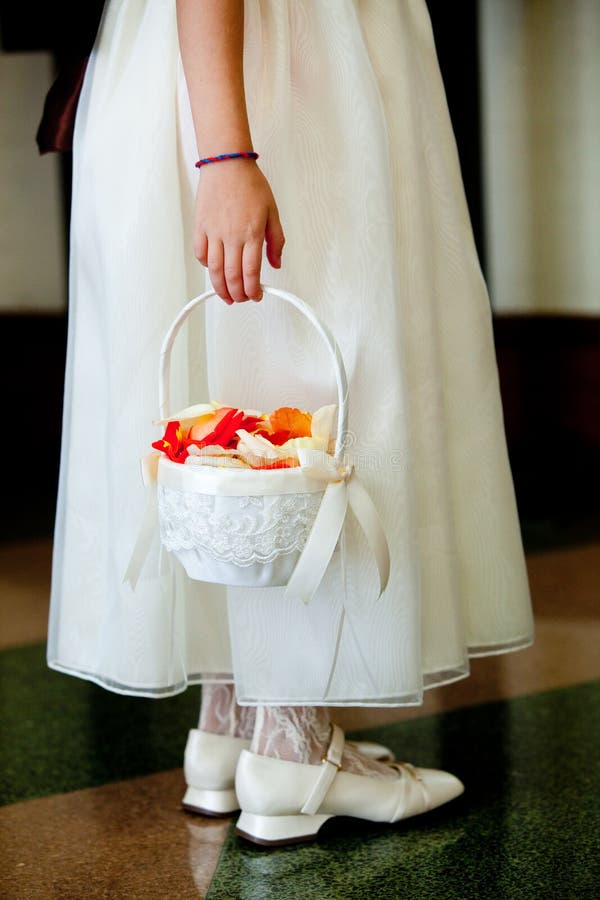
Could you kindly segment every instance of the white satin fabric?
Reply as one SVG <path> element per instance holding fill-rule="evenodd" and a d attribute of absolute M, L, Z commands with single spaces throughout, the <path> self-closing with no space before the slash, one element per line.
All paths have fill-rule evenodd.
<path fill-rule="evenodd" d="M 157 435 L 157 365 L 161 340 L 184 302 L 211 285 L 204 269 L 193 259 L 191 235 L 196 149 L 177 41 L 174 0 L 109 0 L 85 81 L 76 123 L 70 290 L 71 304 L 63 444 L 48 647 L 48 665 L 126 693 L 161 697 L 233 671 L 240 702 L 379 706 L 421 704 L 424 689 L 469 675 L 469 657 L 516 650 L 533 641 L 532 610 L 504 432 L 489 303 L 473 242 L 454 141 L 424 0 L 246 0 L 244 67 L 252 139 L 276 198 L 287 240 L 279 272 L 263 262 L 263 281 L 292 291 L 313 306 L 341 346 L 349 381 L 349 458 L 379 511 L 391 552 L 390 580 L 380 599 L 374 558 L 352 514 L 344 526 L 345 568 L 336 553 L 311 604 L 284 599 L 284 588 L 231 588 L 194 582 L 155 543 L 135 592 L 122 582 L 146 503 L 138 463 Z M 288 404 L 312 410 L 335 401 L 335 381 L 322 340 L 295 310 L 266 301 L 229 306 L 214 298 L 175 348 L 172 401 L 180 406 L 209 399 L 267 411 Z"/>

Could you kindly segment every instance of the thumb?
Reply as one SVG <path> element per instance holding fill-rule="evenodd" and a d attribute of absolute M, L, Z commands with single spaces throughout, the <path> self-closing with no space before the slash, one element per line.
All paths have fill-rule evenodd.
<path fill-rule="evenodd" d="M 266 225 L 265 232 L 267 258 L 270 264 L 275 268 L 281 267 L 281 259 L 285 238 L 279 218 L 278 212 L 276 208 L 272 208 Z"/>

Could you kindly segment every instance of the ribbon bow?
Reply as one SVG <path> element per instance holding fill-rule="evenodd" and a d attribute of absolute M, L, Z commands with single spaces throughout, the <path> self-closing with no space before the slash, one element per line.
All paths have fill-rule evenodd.
<path fill-rule="evenodd" d="M 376 509 L 366 489 L 355 473 L 354 465 L 350 463 L 337 467 L 332 457 L 318 450 L 299 448 L 297 452 L 300 464 L 304 472 L 310 476 L 328 482 L 313 525 L 297 563 L 285 589 L 285 598 L 299 598 L 308 603 L 316 591 L 324 575 L 332 556 L 344 523 L 348 505 L 352 510 L 364 533 L 375 559 L 379 576 L 379 596 L 385 590 L 389 578 L 390 560 L 388 543 Z"/>
<path fill-rule="evenodd" d="M 337 465 L 332 457 L 321 450 L 298 448 L 298 459 L 303 470 L 306 474 L 327 484 L 313 525 L 285 590 L 285 598 L 298 598 L 307 604 L 315 593 L 328 567 L 343 526 L 348 506 L 351 508 L 365 535 L 375 559 L 379 576 L 379 596 L 385 590 L 389 578 L 390 560 L 388 543 L 376 509 L 366 489 L 357 477 L 352 463 Z M 142 459 L 142 470 L 144 482 L 150 491 L 139 534 L 123 581 L 135 588 L 155 535 L 158 509 L 156 490 L 159 453 L 153 453 Z"/>

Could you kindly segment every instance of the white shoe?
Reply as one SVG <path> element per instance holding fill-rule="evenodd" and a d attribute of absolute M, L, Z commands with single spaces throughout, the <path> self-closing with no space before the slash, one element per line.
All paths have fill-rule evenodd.
<path fill-rule="evenodd" d="M 235 772 L 241 752 L 249 748 L 250 740 L 211 733 L 197 729 L 190 729 L 184 755 L 184 772 L 187 789 L 182 801 L 183 807 L 188 811 L 211 816 L 228 816 L 238 811 L 240 807 L 235 790 Z M 352 745 L 364 755 L 382 762 L 391 762 L 394 758 L 392 751 L 383 745 L 369 742 L 357 742 Z"/>
<path fill-rule="evenodd" d="M 215 734 L 197 729 L 190 729 L 184 755 L 184 773 L 187 789 L 182 801 L 183 807 L 189 811 L 212 816 L 228 816 L 240 809 L 234 783 L 236 767 L 241 752 L 250 746 L 250 741 L 245 739 Z"/>
<path fill-rule="evenodd" d="M 344 732 L 334 724 L 329 749 L 321 765 L 310 765 L 276 759 L 251 753 L 246 748 L 242 751 L 236 772 L 235 787 L 242 811 L 235 832 L 254 843 L 273 845 L 312 840 L 326 821 L 335 816 L 350 816 L 376 822 L 394 822 L 428 811 L 460 795 L 465 790 L 462 782 L 450 773 L 434 769 L 418 768 L 406 762 L 392 764 L 398 774 L 397 779 L 391 780 L 345 772 L 340 768 L 344 745 Z"/>

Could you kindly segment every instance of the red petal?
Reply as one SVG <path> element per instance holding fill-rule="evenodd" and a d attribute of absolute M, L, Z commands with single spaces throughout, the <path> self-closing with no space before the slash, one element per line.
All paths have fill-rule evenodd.
<path fill-rule="evenodd" d="M 194 441 L 199 445 L 203 443 L 208 435 L 216 431 L 220 424 L 227 416 L 231 416 L 235 409 L 230 407 L 223 407 L 216 410 L 212 415 L 201 417 L 189 430 L 187 437 Z M 209 419 L 203 423 L 202 419 Z"/>
<path fill-rule="evenodd" d="M 280 446 L 286 442 L 290 437 L 290 431 L 284 430 L 273 432 L 268 432 L 264 430 L 255 431 L 255 435 L 261 436 L 268 440 L 271 443 L 275 445 Z"/>
<path fill-rule="evenodd" d="M 234 438 L 237 430 L 242 427 L 242 422 L 244 417 L 242 411 L 238 411 L 236 414 L 226 421 L 223 422 L 221 427 L 217 430 L 215 443 L 225 446 Z"/>
<path fill-rule="evenodd" d="M 234 424 L 233 428 L 230 427 L 232 422 L 238 423 L 243 418 L 243 413 L 236 409 L 230 409 L 227 413 L 220 421 L 215 429 L 201 440 L 185 439 L 184 444 L 187 448 L 191 443 L 199 447 L 209 446 L 215 444 L 222 446 L 226 446 L 232 435 L 239 426 L 239 424 Z M 226 438 L 226 444 L 221 443 L 223 438 Z"/>
<path fill-rule="evenodd" d="M 245 416 L 242 423 L 239 427 L 251 433 L 256 429 L 259 424 L 264 425 L 264 419 L 260 417 Z"/>
<path fill-rule="evenodd" d="M 185 443 L 182 439 L 182 435 L 179 421 L 168 422 L 163 439 L 152 443 L 152 447 L 166 454 L 168 458 L 176 462 L 183 463 L 188 455 Z"/>

